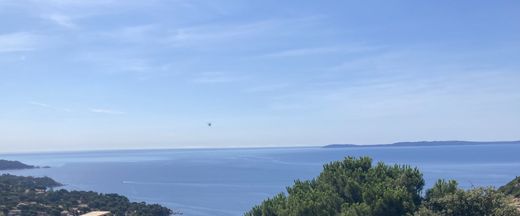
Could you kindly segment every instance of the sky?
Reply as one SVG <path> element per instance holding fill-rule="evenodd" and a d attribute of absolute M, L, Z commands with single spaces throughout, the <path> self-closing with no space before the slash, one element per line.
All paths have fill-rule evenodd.
<path fill-rule="evenodd" d="M 0 152 L 162 148 L 313 146 L 337 143 L 370 144 L 430 140 L 520 140 L 520 1 L 441 0 L 435 1 L 397 0 L 393 1 L 347 1 L 265 0 L 259 1 L 215 0 L 0 0 Z"/>

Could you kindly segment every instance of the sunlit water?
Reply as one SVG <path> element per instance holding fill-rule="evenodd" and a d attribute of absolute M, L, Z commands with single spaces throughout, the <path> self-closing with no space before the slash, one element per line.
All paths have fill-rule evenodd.
<path fill-rule="evenodd" d="M 143 201 L 161 204 L 189 215 L 240 215 L 263 200 L 285 190 L 285 187 L 291 185 L 294 179 L 311 179 L 319 174 L 323 164 L 349 156 L 370 156 L 376 161 L 391 163 L 407 164 L 419 167 L 422 171 L 428 188 L 438 178 L 449 178 L 458 180 L 461 186 L 466 188 L 474 186 L 501 186 L 520 174 L 520 145 L 480 145 L 478 146 L 410 147 L 335 148 L 331 149 L 314 147 L 310 148 L 219 149 L 118 151 L 0 155 L 2 159 L 16 160 L 35 165 L 48 165 L 53 168 L 45 169 L 21 170 L 7 172 L 18 175 L 48 176 L 66 185 L 66 189 L 89 190 L 106 193 L 117 193 L 127 196 L 133 201 Z"/>

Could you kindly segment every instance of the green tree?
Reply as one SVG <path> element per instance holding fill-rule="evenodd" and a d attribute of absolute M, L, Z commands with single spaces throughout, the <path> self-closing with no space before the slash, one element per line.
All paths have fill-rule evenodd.
<path fill-rule="evenodd" d="M 281 194 L 265 201 L 260 205 L 255 207 L 245 215 L 257 216 L 264 215 L 292 215 L 296 216 L 315 215 L 383 215 L 387 216 L 411 214 L 416 211 L 421 201 L 420 193 L 424 185 L 422 175 L 416 168 L 396 165 L 389 166 L 382 163 L 372 166 L 372 160 L 367 157 L 354 158 L 349 156 L 342 161 L 333 162 L 324 166 L 323 170 L 317 178 L 309 181 L 296 181 L 292 187 L 287 188 L 287 195 Z"/>
<path fill-rule="evenodd" d="M 457 188 L 457 182 L 452 180 L 448 181 L 443 180 L 439 180 L 433 187 L 426 192 L 425 200 L 421 209 L 414 214 L 418 216 L 429 216 L 433 215 L 448 216 L 486 216 L 490 215 L 497 216 L 520 216 L 520 212 L 512 205 L 512 199 L 493 188 L 474 188 L 466 191 L 462 189 Z"/>
<path fill-rule="evenodd" d="M 457 181 L 453 180 L 451 180 L 447 181 L 443 179 L 439 179 L 434 185 L 432 188 L 427 190 L 426 193 L 425 199 L 428 200 L 436 199 L 441 198 L 447 195 L 455 193 L 458 189 L 458 185 Z"/>

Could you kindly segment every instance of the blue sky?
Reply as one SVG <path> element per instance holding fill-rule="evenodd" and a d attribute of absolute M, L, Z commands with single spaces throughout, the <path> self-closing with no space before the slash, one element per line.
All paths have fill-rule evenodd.
<path fill-rule="evenodd" d="M 422 140 L 520 140 L 520 3 L 516 1 L 264 1 L 134 0 L 0 0 L 0 148 L 2 152 L 137 148 L 293 146 L 351 143 L 367 144 Z M 207 127 L 206 122 L 213 122 L 213 127 Z"/>

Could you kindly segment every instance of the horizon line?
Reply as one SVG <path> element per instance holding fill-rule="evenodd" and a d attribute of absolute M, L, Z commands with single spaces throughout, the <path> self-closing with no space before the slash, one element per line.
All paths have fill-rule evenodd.
<path fill-rule="evenodd" d="M 162 150 L 219 150 L 242 149 L 265 149 L 298 148 L 318 148 L 327 146 L 332 145 L 345 145 L 368 146 L 366 147 L 374 146 L 389 145 L 401 143 L 413 143 L 436 142 L 458 142 L 481 143 L 508 143 L 520 142 L 520 139 L 516 140 L 486 141 L 460 140 L 439 140 L 429 141 L 425 140 L 417 141 L 402 141 L 387 143 L 356 144 L 352 143 L 334 143 L 315 145 L 305 145 L 283 146 L 223 146 L 219 147 L 207 146 L 193 146 L 171 147 L 161 147 L 139 148 L 108 148 L 88 149 L 66 150 L 46 150 L 28 151 L 24 151 L 0 152 L 0 155 L 9 155 L 30 154 L 45 153 L 43 154 L 58 153 L 74 153 L 97 152 L 127 151 L 142 151 L 149 150 L 153 151 Z"/>

